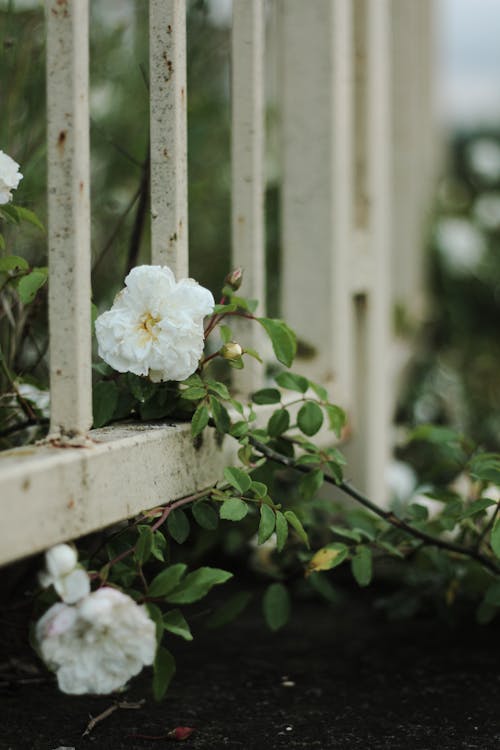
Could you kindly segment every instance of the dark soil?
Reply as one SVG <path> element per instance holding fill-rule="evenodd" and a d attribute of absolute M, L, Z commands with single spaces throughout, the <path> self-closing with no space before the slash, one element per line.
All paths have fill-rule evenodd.
<path fill-rule="evenodd" d="M 257 612 L 250 612 L 239 621 L 218 631 L 199 630 L 193 643 L 174 643 L 179 671 L 164 702 L 157 705 L 150 696 L 150 672 L 144 672 L 121 699 L 134 702 L 146 697 L 146 703 L 139 710 L 118 710 L 95 726 L 89 735 L 82 737 L 90 716 L 96 716 L 113 704 L 113 697 L 71 697 L 60 694 L 51 678 L 40 684 L 3 683 L 1 691 L 0 748 L 4 750 L 54 750 L 61 748 L 116 750 L 140 750 L 175 746 L 174 740 L 133 738 L 137 734 L 161 737 L 176 726 L 192 726 L 196 731 L 183 743 L 186 749 L 251 748 L 337 748 L 447 750 L 500 748 L 499 702 L 500 686 L 498 639 L 493 629 L 452 630 L 433 620 L 391 623 L 379 619 L 365 602 L 350 605 L 342 615 L 315 603 L 298 604 L 292 621 L 280 634 L 269 633 Z M 4 640 L 1 650 L 26 662 L 37 664 L 30 651 L 19 652 Z"/>

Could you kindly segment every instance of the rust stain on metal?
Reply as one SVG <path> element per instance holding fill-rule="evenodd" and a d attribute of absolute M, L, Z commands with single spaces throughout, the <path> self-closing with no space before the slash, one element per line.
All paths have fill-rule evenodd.
<path fill-rule="evenodd" d="M 31 485 L 31 481 L 29 478 L 25 478 L 22 484 L 22 490 L 26 492 L 30 487 Z"/>
<path fill-rule="evenodd" d="M 80 180 L 79 187 L 80 192 L 83 192 L 84 187 L 84 183 L 85 182 L 81 181 Z"/>
<path fill-rule="evenodd" d="M 57 144 L 58 148 L 62 153 L 64 150 L 64 148 L 67 136 L 67 131 L 65 130 L 61 130 L 58 137 Z"/>
<path fill-rule="evenodd" d="M 75 506 L 75 501 L 73 497 L 71 496 L 69 501 L 68 502 L 66 507 L 70 510 L 74 508 Z"/>
<path fill-rule="evenodd" d="M 166 81 L 170 80 L 173 74 L 174 69 L 172 61 L 168 58 L 168 54 L 165 50 L 162 55 L 164 61 L 168 71 L 168 78 L 165 78 Z"/>

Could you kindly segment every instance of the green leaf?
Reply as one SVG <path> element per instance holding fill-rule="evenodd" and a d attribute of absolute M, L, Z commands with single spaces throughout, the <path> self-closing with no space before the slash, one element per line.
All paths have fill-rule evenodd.
<path fill-rule="evenodd" d="M 287 431 L 290 425 L 290 417 L 288 411 L 285 409 L 278 409 L 273 413 L 268 422 L 267 428 L 268 432 L 271 437 L 278 437 Z"/>
<path fill-rule="evenodd" d="M 404 555 L 398 548 L 386 541 L 377 540 L 376 542 L 377 546 L 383 549 L 391 555 L 399 558 L 404 559 Z"/>
<path fill-rule="evenodd" d="M 310 472 L 301 478 L 299 485 L 299 490 L 300 494 L 304 499 L 309 500 L 316 496 L 323 484 L 324 480 L 324 473 L 319 468 Z"/>
<path fill-rule="evenodd" d="M 363 546 L 359 546 L 351 561 L 351 569 L 354 577 L 360 587 L 365 587 L 370 584 L 372 577 L 372 553 L 369 547 Z"/>
<path fill-rule="evenodd" d="M 225 400 L 229 400 L 231 397 L 227 387 L 225 384 L 214 380 L 208 380 L 206 381 L 209 391 Z"/>
<path fill-rule="evenodd" d="M 484 600 L 487 604 L 494 606 L 500 606 L 500 582 L 493 582 L 488 588 L 485 595 Z"/>
<path fill-rule="evenodd" d="M 258 531 L 258 543 L 261 544 L 268 540 L 274 531 L 275 527 L 276 519 L 274 511 L 267 505 L 263 504 L 260 509 L 260 521 Z"/>
<path fill-rule="evenodd" d="M 159 647 L 156 656 L 154 664 L 153 685 L 153 693 L 155 700 L 159 701 L 165 696 L 176 669 L 174 656 L 168 650 L 163 647 Z"/>
<path fill-rule="evenodd" d="M 498 612 L 498 607 L 489 604 L 483 600 L 480 604 L 476 611 L 476 620 L 479 624 L 484 625 L 488 624 L 494 619 Z"/>
<path fill-rule="evenodd" d="M 293 511 L 288 510 L 283 514 L 288 522 L 296 532 L 301 540 L 305 543 L 308 548 L 310 547 L 308 536 L 301 522 Z"/>
<path fill-rule="evenodd" d="M 164 562 L 166 553 L 168 548 L 168 544 L 166 539 L 164 535 L 160 530 L 156 530 L 153 534 L 152 554 L 158 561 Z"/>
<path fill-rule="evenodd" d="M 493 505 L 497 505 L 495 501 L 488 498 L 482 498 L 470 503 L 470 504 L 461 515 L 461 519 L 472 517 L 477 514 L 482 512 Z"/>
<path fill-rule="evenodd" d="M 297 416 L 297 422 L 298 426 L 303 433 L 308 436 L 314 435 L 318 432 L 322 425 L 324 420 L 323 412 L 320 406 L 315 402 L 307 401 L 300 409 Z"/>
<path fill-rule="evenodd" d="M 249 509 L 247 503 L 240 498 L 230 498 L 222 503 L 220 510 L 220 518 L 224 520 L 239 521 L 243 519 L 247 514 Z"/>
<path fill-rule="evenodd" d="M 232 332 L 230 327 L 225 325 L 220 325 L 219 328 L 219 333 L 221 337 L 223 344 L 228 343 L 232 338 Z"/>
<path fill-rule="evenodd" d="M 288 525 L 287 521 L 285 517 L 281 511 L 276 511 L 276 519 L 275 524 L 276 528 L 277 548 L 278 552 L 282 551 L 286 543 L 288 535 Z"/>
<path fill-rule="evenodd" d="M 277 389 L 273 388 L 265 388 L 260 390 L 259 390 L 252 394 L 252 401 L 257 404 L 262 405 L 273 404 L 281 402 L 281 394 Z"/>
<path fill-rule="evenodd" d="M 193 400 L 195 401 L 203 398 L 206 396 L 206 392 L 205 388 L 200 387 L 196 386 L 193 386 L 181 391 L 181 395 L 183 399 L 189 400 Z"/>
<path fill-rule="evenodd" d="M 336 534 L 357 542 L 361 542 L 361 537 L 360 533 L 352 529 L 349 529 L 335 525 L 330 525 L 330 530 Z"/>
<path fill-rule="evenodd" d="M 160 608 L 155 604 L 151 602 L 147 602 L 146 607 L 149 615 L 155 624 L 156 628 L 156 639 L 159 646 L 163 637 L 163 614 Z"/>
<path fill-rule="evenodd" d="M 185 572 L 187 567 L 184 563 L 177 563 L 179 564 L 172 565 L 160 572 L 151 582 L 148 589 L 148 596 L 154 598 L 162 597 L 169 593 L 177 587 Z"/>
<path fill-rule="evenodd" d="M 46 268 L 38 268 L 32 270 L 30 273 L 20 278 L 17 287 L 20 299 L 23 304 L 30 304 L 34 299 L 38 291 L 47 281 L 48 272 Z"/>
<path fill-rule="evenodd" d="M 231 578 L 233 574 L 220 569 L 207 567 L 202 567 L 186 576 L 186 577 L 177 588 L 166 597 L 167 601 L 178 604 L 189 604 L 197 601 L 204 597 L 213 586 L 222 584 Z"/>
<path fill-rule="evenodd" d="M 130 373 L 126 373 L 126 382 L 128 387 L 134 398 L 142 404 L 146 403 L 156 393 L 156 385 L 149 380 L 148 378 Z"/>
<path fill-rule="evenodd" d="M 93 426 L 96 428 L 101 427 L 111 420 L 118 402 L 118 389 L 115 381 L 100 381 L 94 386 L 92 395 L 93 399 Z"/>
<path fill-rule="evenodd" d="M 267 588 L 263 598 L 263 612 L 267 625 L 271 630 L 276 631 L 283 627 L 289 621 L 290 611 L 290 598 L 287 590 L 283 584 L 279 583 L 273 583 Z"/>
<path fill-rule="evenodd" d="M 261 482 L 256 481 L 252 481 L 251 486 L 251 490 L 254 495 L 260 499 L 265 497 L 268 493 L 268 489 L 267 485 Z"/>
<path fill-rule="evenodd" d="M 296 354 L 297 344 L 295 333 L 282 321 L 277 319 L 257 318 L 258 322 L 263 326 L 271 341 L 274 353 L 279 362 L 283 363 L 286 367 L 290 367 Z"/>
<path fill-rule="evenodd" d="M 20 206 L 15 206 L 19 219 L 30 223 L 35 226 L 42 231 L 45 232 L 45 228 L 43 224 L 34 212 L 24 207 Z"/>
<path fill-rule="evenodd" d="M 170 534 L 177 543 L 181 544 L 188 538 L 190 530 L 190 525 L 189 520 L 185 512 L 181 508 L 177 508 L 170 513 L 167 519 L 167 527 Z"/>
<path fill-rule="evenodd" d="M 242 420 L 232 424 L 230 434 L 234 437 L 238 439 L 244 436 L 248 433 L 249 429 L 247 421 Z"/>
<path fill-rule="evenodd" d="M 199 501 L 193 505 L 192 510 L 193 516 L 201 528 L 212 531 L 216 529 L 218 525 L 218 516 L 214 508 L 207 502 Z"/>
<path fill-rule="evenodd" d="M 26 260 L 19 256 L 11 255 L 0 258 L 0 272 L 3 273 L 10 273 L 8 272 L 16 273 L 30 270 L 29 269 L 29 266 Z"/>
<path fill-rule="evenodd" d="M 251 487 L 252 481 L 249 475 L 242 470 L 236 467 L 226 467 L 224 470 L 224 477 L 228 484 L 229 484 L 242 494 L 248 491 Z"/>
<path fill-rule="evenodd" d="M 290 390 L 306 393 L 309 387 L 309 382 L 307 378 L 287 371 L 281 373 L 275 377 L 276 383 L 281 387 Z"/>
<path fill-rule="evenodd" d="M 187 641 L 192 641 L 193 637 L 189 626 L 179 609 L 169 611 L 163 615 L 163 625 L 166 630 L 182 638 Z"/>
<path fill-rule="evenodd" d="M 309 381 L 310 386 L 318 397 L 320 399 L 323 401 L 328 401 L 328 392 L 326 388 L 319 384 Z"/>
<path fill-rule="evenodd" d="M 198 436 L 204 429 L 207 425 L 209 421 L 209 410 L 205 404 L 201 403 L 196 409 L 193 415 L 191 423 L 191 433 L 193 437 Z"/>
<path fill-rule="evenodd" d="M 328 418 L 330 429 L 340 438 L 342 430 L 346 423 L 346 416 L 344 411 L 339 407 L 335 405 L 331 404 L 326 404 L 324 407 Z"/>
<path fill-rule="evenodd" d="M 318 550 L 317 550 L 307 565 L 306 576 L 308 576 L 315 572 L 321 571 L 330 570 L 340 565 L 346 558 L 348 554 L 348 549 L 346 545 L 342 543 L 332 543 Z"/>
<path fill-rule="evenodd" d="M 230 431 L 231 423 L 228 411 L 222 403 L 214 396 L 210 396 L 210 404 L 217 431 L 222 434 L 226 434 Z"/>
<path fill-rule="evenodd" d="M 263 361 L 261 357 L 256 350 L 255 350 L 251 348 L 244 348 L 243 353 L 248 355 L 255 359 L 260 363 L 261 363 L 262 365 Z"/>
<path fill-rule="evenodd" d="M 490 543 L 493 550 L 496 556 L 500 558 L 500 518 L 497 519 L 491 532 L 490 539 Z"/>
<path fill-rule="evenodd" d="M 244 591 L 240 591 L 232 597 L 226 602 L 215 612 L 211 615 L 206 624 L 211 629 L 220 627 L 232 621 L 247 607 L 253 596 L 252 592 Z"/>
<path fill-rule="evenodd" d="M 469 465 L 472 478 L 485 482 L 491 482 L 497 485 L 500 485 L 500 455 L 495 453 L 484 453 L 474 456 Z"/>
<path fill-rule="evenodd" d="M 137 528 L 139 535 L 134 554 L 136 559 L 140 565 L 144 564 L 150 557 L 152 553 L 153 543 L 153 534 L 150 526 L 146 525 L 138 525 Z"/>

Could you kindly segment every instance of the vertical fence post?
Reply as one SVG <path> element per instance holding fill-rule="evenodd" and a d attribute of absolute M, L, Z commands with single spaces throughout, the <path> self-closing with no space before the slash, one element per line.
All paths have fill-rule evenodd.
<path fill-rule="evenodd" d="M 282 198 L 282 305 L 284 317 L 296 331 L 311 356 L 313 372 L 305 358 L 297 366 L 307 374 L 331 385 L 331 396 L 344 406 L 350 407 L 352 343 L 349 276 L 350 253 L 352 244 L 352 61 L 351 0 L 316 0 L 310 3 L 299 0 L 284 0 L 281 5 L 282 21 L 282 153 L 283 175 Z"/>
<path fill-rule="evenodd" d="M 90 428 L 92 421 L 91 394 L 90 240 L 88 72 L 88 0 L 46 0 L 47 43 L 48 189 L 49 301 L 51 414 L 51 432 L 83 433 Z"/>
<path fill-rule="evenodd" d="M 391 237 L 391 152 L 392 148 L 391 125 L 390 17 L 388 0 L 354 0 L 354 52 L 356 71 L 356 93 L 355 220 L 356 241 L 354 247 L 351 285 L 353 294 L 355 321 L 355 360 L 354 367 L 356 396 L 354 400 L 353 417 L 354 434 L 350 454 L 359 484 L 379 502 L 386 500 L 385 472 L 389 455 L 390 436 L 391 330 L 391 272 L 390 259 Z"/>
<path fill-rule="evenodd" d="M 264 187 L 264 92 L 263 69 L 265 40 L 264 25 L 264 0 L 233 0 L 232 46 L 232 267 L 242 266 L 244 272 L 242 292 L 247 297 L 259 300 L 258 315 L 265 315 Z M 235 384 L 240 391 L 250 391 L 258 387 L 262 377 L 262 368 L 250 358 L 246 358 L 245 369 L 237 373 Z M 234 329 L 238 340 L 245 345 L 262 352 L 262 333 L 258 324 L 251 326 L 235 325 Z"/>
<path fill-rule="evenodd" d="M 150 156 L 151 186 L 151 255 L 153 263 L 170 266 L 178 279 L 188 275 L 188 216 L 187 193 L 187 101 L 186 78 L 186 9 L 185 0 L 149 0 L 150 51 L 150 122 L 151 144 Z"/>

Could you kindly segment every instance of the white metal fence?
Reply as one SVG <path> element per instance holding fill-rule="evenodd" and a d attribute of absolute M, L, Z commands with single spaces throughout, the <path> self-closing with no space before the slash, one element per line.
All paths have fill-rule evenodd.
<path fill-rule="evenodd" d="M 347 408 L 351 419 L 353 474 L 379 499 L 383 496 L 393 390 L 391 307 L 400 294 L 409 303 L 420 294 L 420 225 L 432 169 L 432 111 L 430 94 L 431 0 L 234 0 L 232 35 L 232 206 L 233 264 L 245 267 L 245 295 L 264 300 L 264 125 L 265 27 L 271 28 L 273 62 L 278 83 L 282 166 L 282 307 L 284 316 L 308 347 L 309 357 L 298 361 L 297 368 L 327 384 L 334 399 Z M 0 458 L 0 491 L 5 532 L 0 545 L 0 562 L 6 562 L 104 526 L 215 482 L 232 449 L 227 443 L 221 450 L 211 435 L 198 450 L 191 442 L 189 425 L 129 425 L 89 431 L 91 423 L 90 238 L 88 76 L 88 0 L 46 0 L 47 50 L 50 368 L 51 372 L 51 444 L 7 451 Z M 169 264 L 179 277 L 188 269 L 185 0 L 150 0 L 151 200 L 152 262 Z M 259 382 L 257 370 L 245 370 L 237 387 L 250 390 Z"/>

